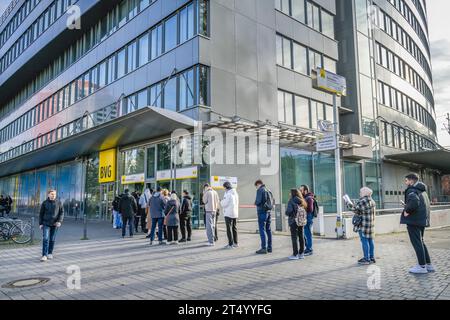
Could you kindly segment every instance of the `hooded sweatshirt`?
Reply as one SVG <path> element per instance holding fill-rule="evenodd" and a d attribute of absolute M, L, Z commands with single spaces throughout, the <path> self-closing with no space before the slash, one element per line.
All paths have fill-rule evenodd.
<path fill-rule="evenodd" d="M 164 218 L 164 213 L 165 203 L 163 198 L 160 192 L 155 192 L 151 198 L 150 201 L 150 214 L 151 218 L 155 219 L 158 218 Z"/>
<path fill-rule="evenodd" d="M 427 192 L 427 186 L 421 182 L 417 182 L 416 184 L 407 188 L 405 194 L 405 207 L 404 211 L 410 215 L 406 218 L 403 213 L 401 216 L 401 224 L 411 225 L 415 226 L 424 227 L 430 227 L 430 201 Z"/>

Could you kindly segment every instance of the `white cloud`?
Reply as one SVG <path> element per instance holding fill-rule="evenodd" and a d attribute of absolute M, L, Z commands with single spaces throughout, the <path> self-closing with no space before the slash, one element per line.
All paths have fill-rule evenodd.
<path fill-rule="evenodd" d="M 430 36 L 432 57 L 433 77 L 435 96 L 435 100 L 439 143 L 444 146 L 450 147 L 450 135 L 444 129 L 445 115 L 450 112 L 450 35 L 448 31 L 448 18 L 447 14 L 450 10 L 450 1 L 446 0 L 433 0 L 427 2 L 428 10 L 429 32 Z"/>

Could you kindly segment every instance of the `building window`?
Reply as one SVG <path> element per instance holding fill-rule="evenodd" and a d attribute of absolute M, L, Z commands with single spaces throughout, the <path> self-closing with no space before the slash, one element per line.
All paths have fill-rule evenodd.
<path fill-rule="evenodd" d="M 179 16 L 175 15 L 165 21 L 164 28 L 165 46 L 164 48 L 165 52 L 169 51 L 175 47 L 178 43 L 177 38 L 177 31 L 178 17 Z"/>
<path fill-rule="evenodd" d="M 144 64 L 148 63 L 149 59 L 149 33 L 147 33 L 139 39 L 139 66 L 143 66 Z"/>

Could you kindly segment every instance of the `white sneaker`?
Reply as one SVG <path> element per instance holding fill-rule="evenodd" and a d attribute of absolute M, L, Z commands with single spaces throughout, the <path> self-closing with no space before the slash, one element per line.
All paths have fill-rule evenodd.
<path fill-rule="evenodd" d="M 211 247 L 215 246 L 215 243 L 212 243 L 208 242 L 207 241 L 206 246 L 210 246 Z"/>
<path fill-rule="evenodd" d="M 304 260 L 305 259 L 305 255 L 303 254 L 299 254 L 298 257 L 299 260 Z"/>
<path fill-rule="evenodd" d="M 52 254 L 49 254 L 47 257 L 48 260 L 53 260 L 54 258 Z"/>
<path fill-rule="evenodd" d="M 299 260 L 299 256 L 297 255 L 292 255 L 294 256 L 290 256 L 289 259 L 290 260 Z"/>
<path fill-rule="evenodd" d="M 227 245 L 223 248 L 226 249 L 233 249 L 233 246 Z"/>
<path fill-rule="evenodd" d="M 423 267 L 419 265 L 418 265 L 414 267 L 412 267 L 409 271 L 410 273 L 415 274 L 427 274 L 428 272 L 426 267 Z"/>
<path fill-rule="evenodd" d="M 437 271 L 436 270 L 432 264 L 428 264 L 427 266 L 426 264 L 426 268 L 429 273 L 433 273 Z"/>
<path fill-rule="evenodd" d="M 171 245 L 179 245 L 179 241 L 175 241 L 171 243 L 173 244 Z"/>
<path fill-rule="evenodd" d="M 40 260 L 42 262 L 46 262 L 48 260 L 47 256 L 43 256 Z"/>
<path fill-rule="evenodd" d="M 239 244 L 235 244 L 234 243 L 233 248 L 239 248 Z"/>

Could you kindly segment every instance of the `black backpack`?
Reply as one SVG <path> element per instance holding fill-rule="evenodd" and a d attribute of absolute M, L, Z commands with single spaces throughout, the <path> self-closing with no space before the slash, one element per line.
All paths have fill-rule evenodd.
<path fill-rule="evenodd" d="M 318 203 L 315 197 L 313 197 L 313 217 L 316 218 L 318 217 L 319 212 L 319 208 Z"/>
<path fill-rule="evenodd" d="M 265 190 L 266 194 L 266 198 L 265 202 L 263 206 L 266 211 L 272 211 L 275 207 L 275 200 L 272 193 L 269 189 L 268 189 Z"/>

